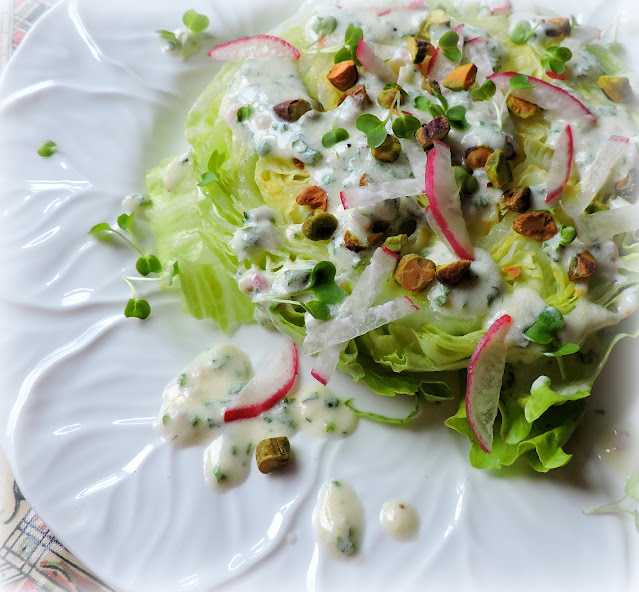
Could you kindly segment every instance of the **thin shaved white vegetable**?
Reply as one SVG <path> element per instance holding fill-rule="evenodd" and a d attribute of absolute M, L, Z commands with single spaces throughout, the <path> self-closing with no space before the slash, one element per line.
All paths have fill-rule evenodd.
<path fill-rule="evenodd" d="M 465 47 L 465 50 L 468 61 L 476 65 L 477 70 L 476 81 L 481 86 L 487 77 L 494 73 L 493 65 L 487 48 L 486 43 L 483 37 L 477 37 L 468 41 Z"/>
<path fill-rule="evenodd" d="M 408 297 L 402 296 L 380 305 L 360 311 L 347 317 L 332 320 L 317 326 L 308 331 L 302 347 L 302 355 L 309 356 L 315 354 L 329 347 L 347 342 L 361 335 L 407 316 L 420 309 Z"/>
<path fill-rule="evenodd" d="M 363 206 L 375 204 L 388 199 L 422 194 L 422 185 L 417 179 L 399 179 L 345 190 L 340 193 L 342 204 L 345 209 L 357 208 Z"/>
<path fill-rule="evenodd" d="M 361 275 L 350 296 L 346 298 L 339 311 L 336 318 L 344 318 L 362 310 L 369 309 L 382 290 L 386 280 L 395 268 L 398 258 L 397 254 L 385 248 L 378 248 L 374 253 L 368 266 Z M 341 349 L 340 345 L 335 345 L 321 351 L 314 364 L 311 375 L 321 383 L 325 385 L 329 382 L 333 375 L 337 366 Z"/>
<path fill-rule="evenodd" d="M 639 203 L 631 205 L 612 209 L 587 215 L 577 217 L 576 220 L 578 235 L 585 243 L 590 244 L 603 242 L 618 234 L 628 232 L 635 232 L 639 227 Z"/>
<path fill-rule="evenodd" d="M 580 183 L 581 187 L 581 192 L 574 198 L 567 201 L 562 200 L 562 204 L 564 211 L 574 219 L 582 214 L 595 197 L 598 192 L 602 187 L 621 158 L 629 147 L 629 139 L 621 136 L 611 136 L 604 145 L 593 164 L 588 169 Z"/>
<path fill-rule="evenodd" d="M 420 194 L 425 192 L 425 178 L 427 159 L 427 154 L 415 141 L 403 139 L 405 140 L 401 140 L 402 150 L 408 159 L 414 176 L 416 180 L 424 180 L 421 188 L 419 192 Z"/>

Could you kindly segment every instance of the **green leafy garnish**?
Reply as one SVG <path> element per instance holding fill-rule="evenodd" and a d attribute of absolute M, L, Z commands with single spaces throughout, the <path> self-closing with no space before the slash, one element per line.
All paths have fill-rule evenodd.
<path fill-rule="evenodd" d="M 421 111 L 427 111 L 432 103 L 426 97 L 422 95 L 418 95 L 414 100 L 414 104 L 415 108 Z"/>
<path fill-rule="evenodd" d="M 539 316 L 535 322 L 524 332 L 524 336 L 530 341 L 542 345 L 547 345 L 551 343 L 560 329 L 564 326 L 564 321 L 563 316 L 557 308 L 551 307 L 547 307 Z"/>
<path fill-rule="evenodd" d="M 576 344 L 572 343 L 567 343 L 562 345 L 559 349 L 553 352 L 544 352 L 543 355 L 551 357 L 561 357 L 572 354 L 576 353 L 580 350 L 580 346 Z"/>
<path fill-rule="evenodd" d="M 337 128 L 325 134 L 322 138 L 322 144 L 325 148 L 329 148 L 340 142 L 346 141 L 350 138 L 348 131 L 342 128 Z"/>
<path fill-rule="evenodd" d="M 495 94 L 496 90 L 496 86 L 492 80 L 486 80 L 479 88 L 471 90 L 471 95 L 474 100 L 479 101 L 483 101 L 490 100 Z"/>
<path fill-rule="evenodd" d="M 156 30 L 155 32 L 163 39 L 173 45 L 178 47 L 180 44 L 176 36 L 173 32 L 166 30 Z"/>
<path fill-rule="evenodd" d="M 357 65 L 361 65 L 356 55 L 357 49 L 359 42 L 363 37 L 363 29 L 354 26 L 351 22 L 348 26 L 345 33 L 345 44 L 336 54 L 334 60 L 336 64 L 344 61 L 353 60 Z"/>
<path fill-rule="evenodd" d="M 147 300 L 142 299 L 131 298 L 127 303 L 124 313 L 125 317 L 130 318 L 138 318 L 143 320 L 148 318 L 151 312 L 151 308 Z"/>
<path fill-rule="evenodd" d="M 576 229 L 572 226 L 561 226 L 560 233 L 559 244 L 563 245 L 567 245 L 571 243 L 575 240 L 576 236 Z"/>
<path fill-rule="evenodd" d="M 202 175 L 202 181 L 198 185 L 199 187 L 203 187 L 215 182 L 219 182 L 220 178 L 218 174 L 210 171 L 208 171 Z"/>
<path fill-rule="evenodd" d="M 560 75 L 564 74 L 566 70 L 566 63 L 572 58 L 572 54 L 571 50 L 565 47 L 555 46 L 550 46 L 546 51 L 541 60 L 543 68 L 547 71 L 551 71 L 555 74 Z"/>
<path fill-rule="evenodd" d="M 317 22 L 312 26 L 313 30 L 319 37 L 323 37 L 330 34 L 334 32 L 337 26 L 337 20 L 333 17 L 318 17 Z"/>
<path fill-rule="evenodd" d="M 444 56 L 449 60 L 453 62 L 459 61 L 462 57 L 461 52 L 458 47 L 459 35 L 454 31 L 448 31 L 440 38 L 438 44 Z"/>
<path fill-rule="evenodd" d="M 315 318 L 319 320 L 327 321 L 331 319 L 331 315 L 330 310 L 327 304 L 318 300 L 314 300 L 306 303 L 301 303 L 305 310 L 311 314 Z"/>
<path fill-rule="evenodd" d="M 460 105 L 449 108 L 445 113 L 451 127 L 458 129 L 467 129 L 469 125 L 466 119 L 466 108 Z"/>
<path fill-rule="evenodd" d="M 466 108 L 460 105 L 449 108 L 448 103 L 444 96 L 433 88 L 433 93 L 440 103 L 440 105 L 436 105 L 423 95 L 416 97 L 414 104 L 417 109 L 423 111 L 429 111 L 433 117 L 437 117 L 443 114 L 447 118 L 451 127 L 462 130 L 467 129 L 469 125 L 466 119 Z"/>
<path fill-rule="evenodd" d="M 250 118 L 251 114 L 251 110 L 250 106 L 243 106 L 238 109 L 237 114 L 237 121 L 241 123 L 245 122 L 246 121 Z"/>
<path fill-rule="evenodd" d="M 534 28 L 526 21 L 519 21 L 515 26 L 509 35 L 510 40 L 514 43 L 518 45 L 525 45 L 532 36 L 535 30 L 539 26 L 539 22 Z"/>
<path fill-rule="evenodd" d="M 183 22 L 186 27 L 192 31 L 198 33 L 204 31 L 209 25 L 209 19 L 207 16 L 197 13 L 193 8 L 184 13 L 183 18 Z"/>
<path fill-rule="evenodd" d="M 42 157 L 49 157 L 53 155 L 57 150 L 57 145 L 54 141 L 50 140 L 46 140 L 37 150 L 37 154 Z"/>
<path fill-rule="evenodd" d="M 632 509 L 622 507 L 621 504 L 629 500 L 639 501 L 639 472 L 634 472 L 628 478 L 625 484 L 624 491 L 624 495 L 618 499 L 614 501 L 592 509 L 584 510 L 584 514 L 626 514 L 633 518 L 636 530 L 639 532 L 639 509 L 636 507 Z"/>
<path fill-rule="evenodd" d="M 511 89 L 528 89 L 535 88 L 535 85 L 530 83 L 529 77 L 527 75 L 518 73 L 512 76 L 509 81 L 509 85 Z"/>
<path fill-rule="evenodd" d="M 417 130 L 421 127 L 421 123 L 418 119 L 411 115 L 400 113 L 393 122 L 392 127 L 393 133 L 398 137 L 407 139 L 412 138 Z"/>
<path fill-rule="evenodd" d="M 368 143 L 371 148 L 377 148 L 384 142 L 387 136 L 386 125 L 387 121 L 382 121 L 372 114 L 363 114 L 358 117 L 356 121 L 356 128 L 366 134 Z"/>
<path fill-rule="evenodd" d="M 354 533 L 353 528 L 349 526 L 348 531 L 346 538 L 339 536 L 336 539 L 338 551 L 349 556 L 355 554 L 357 550 L 357 546 Z"/>
<path fill-rule="evenodd" d="M 311 281 L 308 290 L 312 291 L 320 302 L 327 304 L 336 304 L 342 301 L 348 294 L 339 286 L 335 282 L 336 269 L 334 264 L 328 261 L 322 261 L 315 265 L 311 274 Z"/>
<path fill-rule="evenodd" d="M 154 255 L 150 254 L 139 258 L 136 263 L 136 268 L 139 273 L 143 276 L 147 276 L 151 273 L 160 273 L 162 270 L 162 266 L 160 260 Z"/>

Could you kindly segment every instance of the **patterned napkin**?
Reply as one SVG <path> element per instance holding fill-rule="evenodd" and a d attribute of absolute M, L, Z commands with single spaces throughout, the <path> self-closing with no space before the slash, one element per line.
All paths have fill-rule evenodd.
<path fill-rule="evenodd" d="M 89 572 L 55 537 L 29 506 L 14 480 L 5 457 L 0 450 L 0 589 L 15 592 L 115 592 Z M 0 74 L 10 57 L 35 21 L 58 0 L 0 0 Z"/>

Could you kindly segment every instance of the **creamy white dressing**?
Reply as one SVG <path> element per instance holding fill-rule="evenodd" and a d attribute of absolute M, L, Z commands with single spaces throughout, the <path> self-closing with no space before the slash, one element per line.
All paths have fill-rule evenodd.
<path fill-rule="evenodd" d="M 191 156 L 190 151 L 174 158 L 167 168 L 163 180 L 163 184 L 168 191 L 171 191 L 177 188 L 184 179 L 187 173 L 190 169 L 190 162 Z"/>
<path fill-rule="evenodd" d="M 319 492 L 318 499 L 313 512 L 312 520 L 316 537 L 324 552 L 329 556 L 336 559 L 347 559 L 354 556 L 359 552 L 364 530 L 364 513 L 362 504 L 355 490 L 347 482 L 334 480 L 324 483 Z"/>
<path fill-rule="evenodd" d="M 385 533 L 392 538 L 401 541 L 413 539 L 416 535 L 419 529 L 419 515 L 415 507 L 406 502 L 397 500 L 390 500 L 385 502 L 380 512 L 380 523 Z"/>
<path fill-rule="evenodd" d="M 225 344 L 205 351 L 195 357 L 165 389 L 161 409 L 155 424 L 157 430 L 167 442 L 176 447 L 204 446 L 203 461 L 205 481 L 215 490 L 224 491 L 241 484 L 248 477 L 258 442 L 267 438 L 284 436 L 291 437 L 301 428 L 317 438 L 345 438 L 357 429 L 358 417 L 345 403 L 345 399 L 338 397 L 329 388 L 313 384 L 291 393 L 269 410 L 254 418 L 224 423 L 224 412 L 252 376 L 250 360 L 242 350 L 232 344 Z"/>

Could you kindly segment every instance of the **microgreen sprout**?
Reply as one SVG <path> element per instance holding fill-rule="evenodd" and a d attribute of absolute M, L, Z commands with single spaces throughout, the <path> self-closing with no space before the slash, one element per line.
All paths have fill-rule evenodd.
<path fill-rule="evenodd" d="M 341 128 L 337 128 L 332 130 L 325 134 L 322 138 L 322 144 L 325 148 L 329 148 L 341 142 L 348 140 L 350 136 L 347 130 Z"/>
<path fill-rule="evenodd" d="M 250 105 L 248 106 L 243 106 L 238 109 L 237 114 L 237 121 L 241 123 L 245 122 L 246 121 L 250 118 L 251 114 L 251 109 Z"/>
<path fill-rule="evenodd" d="M 458 33 L 454 31 L 448 31 L 442 35 L 442 36 L 439 40 L 438 44 L 444 56 L 449 60 L 453 62 L 459 61 L 462 57 L 461 52 L 458 47 L 459 39 Z"/>
<path fill-rule="evenodd" d="M 528 76 L 524 74 L 519 73 L 512 76 L 509 81 L 509 85 L 510 89 L 528 89 L 535 88 L 535 85 L 531 83 Z"/>
<path fill-rule="evenodd" d="M 496 92 L 496 86 L 492 80 L 486 80 L 479 88 L 471 90 L 471 95 L 474 100 L 479 101 L 484 101 L 489 100 L 493 98 Z"/>
<path fill-rule="evenodd" d="M 564 381 L 566 378 L 565 369 L 563 361 L 563 357 L 566 356 L 571 355 L 580 351 L 580 346 L 576 344 L 572 343 L 567 343 L 560 346 L 556 351 L 549 351 L 543 352 L 543 355 L 549 357 L 554 357 L 557 361 L 562 378 Z"/>
<path fill-rule="evenodd" d="M 356 121 L 356 128 L 366 134 L 368 143 L 371 148 L 377 148 L 384 142 L 387 136 L 386 125 L 389 120 L 391 115 L 390 110 L 387 118 L 383 121 L 371 114 L 363 114 L 358 117 Z"/>
<path fill-rule="evenodd" d="M 521 20 L 517 23 L 509 35 L 510 40 L 514 43 L 518 45 L 525 45 L 528 41 L 533 35 L 535 31 L 539 26 L 541 22 L 537 22 L 534 27 L 531 27 L 530 22 Z"/>
<path fill-rule="evenodd" d="M 53 155 L 58 149 L 57 145 L 54 141 L 50 140 L 45 140 L 42 144 L 37 150 L 37 154 L 42 157 L 49 157 Z"/>
<path fill-rule="evenodd" d="M 183 61 L 199 51 L 204 32 L 209 26 L 209 19 L 204 15 L 198 13 L 192 9 L 183 14 L 182 21 L 186 29 L 174 32 L 164 29 L 156 30 L 156 32 L 166 43 L 165 51 L 178 55 Z"/>
<path fill-rule="evenodd" d="M 345 39 L 344 46 L 338 50 L 335 56 L 334 61 L 336 64 L 344 61 L 353 60 L 357 65 L 361 65 L 356 55 L 359 42 L 363 37 L 363 31 L 361 28 L 354 26 L 351 22 L 348 26 L 345 33 Z"/>
<path fill-rule="evenodd" d="M 423 95 L 416 97 L 414 104 L 418 110 L 427 111 L 434 117 L 445 115 L 448 120 L 451 127 L 462 130 L 467 129 L 469 125 L 466 119 L 466 108 L 460 104 L 449 108 L 448 102 L 441 92 L 438 85 L 431 83 L 431 90 L 433 94 L 439 101 L 440 105 L 435 104 Z"/>
<path fill-rule="evenodd" d="M 560 329 L 564 326 L 564 321 L 563 316 L 557 308 L 551 307 L 547 307 L 539 316 L 535 322 L 524 332 L 524 336 L 531 342 L 542 345 L 547 345 L 551 343 Z"/>
<path fill-rule="evenodd" d="M 337 20 L 333 17 L 319 17 L 315 23 L 312 28 L 315 33 L 321 38 L 334 32 L 337 26 Z"/>
<path fill-rule="evenodd" d="M 584 510 L 584 514 L 609 514 L 613 513 L 630 515 L 634 520 L 635 527 L 639 533 L 639 509 L 636 507 L 632 509 L 622 507 L 621 504 L 629 500 L 639 501 L 639 472 L 635 472 L 630 475 L 625 484 L 624 495 L 618 499 L 614 501 L 592 509 Z"/>
<path fill-rule="evenodd" d="M 550 46 L 546 51 L 541 60 L 542 66 L 546 71 L 550 71 L 557 75 L 563 75 L 566 70 L 566 63 L 572 59 L 572 51 L 566 47 L 554 46 Z"/>

